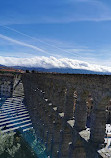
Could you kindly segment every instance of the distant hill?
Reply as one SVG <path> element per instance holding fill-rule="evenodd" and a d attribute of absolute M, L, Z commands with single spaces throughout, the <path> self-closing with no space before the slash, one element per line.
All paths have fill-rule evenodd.
<path fill-rule="evenodd" d="M 5 65 L 1 65 L 0 63 L 0 67 L 3 66 Z"/>
<path fill-rule="evenodd" d="M 5 66 L 0 64 L 0 73 L 12 73 L 16 72 L 17 73 L 22 73 L 24 72 L 19 69 L 16 69 L 11 67 Z"/>
<path fill-rule="evenodd" d="M 0 63 L 0 69 L 3 69 L 7 67 L 8 66 L 2 65 Z"/>
<path fill-rule="evenodd" d="M 35 68 L 37 67 L 25 67 L 15 66 L 12 68 L 19 69 L 32 71 L 33 70 L 40 72 L 52 72 L 63 73 L 78 74 L 94 74 L 107 75 L 111 75 L 111 73 L 109 72 L 99 72 L 93 71 L 82 69 L 78 69 L 64 68 L 53 68 L 47 69 L 39 67 Z"/>

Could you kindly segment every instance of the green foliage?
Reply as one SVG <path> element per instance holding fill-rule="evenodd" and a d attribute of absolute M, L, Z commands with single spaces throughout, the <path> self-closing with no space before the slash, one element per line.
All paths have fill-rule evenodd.
<path fill-rule="evenodd" d="M 38 138 L 36 134 L 35 135 L 35 130 L 33 129 L 30 130 L 32 134 L 32 136 L 34 139 L 31 145 L 31 149 L 32 147 L 33 151 L 36 150 L 38 154 L 39 155 L 43 155 L 46 150 L 46 148 L 44 144 L 42 143 L 41 142 Z M 44 154 L 44 156 L 45 156 L 45 155 Z"/>
<path fill-rule="evenodd" d="M 26 73 L 30 73 L 29 70 L 26 70 Z"/>
<path fill-rule="evenodd" d="M 14 138 L 15 133 L 13 132 L 7 133 L 3 133 L 0 129 L 0 155 L 5 154 L 6 153 L 12 157 L 14 157 L 15 153 L 19 150 L 20 146 L 20 144 L 19 143 L 15 141 L 15 136 Z"/>
<path fill-rule="evenodd" d="M 41 142 L 36 139 L 35 139 L 31 145 L 31 146 L 33 150 L 36 146 L 36 150 L 40 152 L 37 154 L 40 154 L 44 153 L 44 152 L 46 149 L 45 145 L 41 143 Z"/>
<path fill-rule="evenodd" d="M 33 73 L 36 73 L 36 71 L 34 70 L 30 71 Z"/>

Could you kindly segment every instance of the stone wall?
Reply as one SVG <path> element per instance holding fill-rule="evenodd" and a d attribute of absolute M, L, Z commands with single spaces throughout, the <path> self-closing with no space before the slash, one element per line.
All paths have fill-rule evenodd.
<path fill-rule="evenodd" d="M 8 74 L 0 74 L 0 97 L 7 97 L 5 98 L 10 97 L 11 97 L 13 93 L 13 89 L 17 86 L 15 85 L 19 85 L 18 84 L 21 79 L 21 75 L 16 74 L 18 75 Z"/>
<path fill-rule="evenodd" d="M 24 87 L 25 99 L 25 103 L 29 109 L 30 115 L 32 119 L 33 125 L 37 133 L 47 146 L 47 150 L 54 158 L 58 157 L 65 158 L 71 157 L 76 158 L 94 158 L 99 157 L 97 150 L 103 146 L 104 142 L 105 131 L 106 119 L 106 108 L 109 104 L 111 96 L 111 76 L 93 75 L 60 74 L 46 73 L 26 73 L 28 74 L 23 74 L 22 79 Z M 84 138 L 84 130 L 86 133 L 87 136 L 89 131 L 85 130 L 86 126 L 87 118 L 90 118 L 90 127 L 89 138 L 87 139 Z M 107 112 L 107 119 L 110 117 Z M 80 133 L 83 132 L 83 134 Z"/>
<path fill-rule="evenodd" d="M 7 74 L 3 74 L 5 75 L 0 75 L 0 96 L 3 97 L 11 97 L 13 92 L 14 77 L 14 76 L 10 74 L 11 75 Z"/>

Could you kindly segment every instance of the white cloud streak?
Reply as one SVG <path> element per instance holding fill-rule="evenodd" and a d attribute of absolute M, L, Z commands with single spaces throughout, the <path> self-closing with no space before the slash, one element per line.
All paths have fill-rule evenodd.
<path fill-rule="evenodd" d="M 83 57 L 79 54 L 77 53 L 83 51 L 87 52 L 87 51 L 89 52 L 94 50 L 88 49 L 79 49 L 81 48 L 77 49 L 63 49 L 53 44 L 51 44 L 47 42 L 46 42 L 43 40 L 30 36 L 15 29 L 11 28 L 7 26 L 2 26 L 2 27 L 17 33 L 21 35 L 29 38 L 35 41 L 37 41 L 50 47 L 51 49 L 51 47 L 60 51 L 68 54 L 71 55 L 75 56 L 75 54 L 77 58 L 78 57 L 83 59 Z M 6 40 L 8 40 L 13 43 L 17 44 L 31 48 L 35 49 L 33 50 L 38 50 L 43 53 L 45 53 L 49 55 L 52 55 L 57 57 L 58 55 L 51 54 L 45 51 L 44 50 L 32 45 L 22 42 L 19 41 L 8 37 L 0 34 L 0 37 Z"/>
<path fill-rule="evenodd" d="M 40 67 L 48 69 L 49 68 L 66 68 L 79 69 L 83 69 L 92 71 L 107 72 L 111 72 L 111 67 L 97 65 L 88 63 L 89 62 L 79 61 L 81 60 L 76 60 L 65 58 L 60 58 L 58 59 L 52 56 L 48 57 L 43 57 L 45 56 L 40 57 L 38 56 L 31 58 L 22 58 L 8 57 L 4 57 L 0 56 L 0 64 L 8 66 L 17 66 L 34 67 Z"/>
<path fill-rule="evenodd" d="M 14 39 L 1 34 L 0 33 L 0 38 L 4 39 L 5 40 L 9 41 L 16 44 L 30 48 L 34 49 L 35 50 L 46 54 L 51 55 L 51 54 L 42 49 L 41 49 L 36 46 L 29 44 L 28 44 L 24 42 L 19 41 Z"/>
<path fill-rule="evenodd" d="M 74 55 L 74 52 L 77 56 L 79 54 L 76 54 L 77 52 L 82 50 L 83 52 L 83 49 L 75 49 L 75 52 L 73 48 L 73 53 L 71 53 L 70 49 L 69 51 L 61 48 L 53 44 L 51 44 L 40 39 L 30 36 L 15 29 L 11 28 L 7 26 L 4 26 L 0 25 L 4 28 L 8 28 L 7 29 L 17 33 L 21 35 L 29 38 L 33 40 L 38 41 L 41 43 L 45 44 L 49 46 L 57 49 L 64 52 L 69 54 Z M 86 51 L 86 50 L 85 49 L 85 51 Z M 45 52 L 44 51 L 44 53 L 45 53 Z M 49 54 L 49 53 L 48 52 L 48 54 Z M 50 55 L 51 55 L 51 54 L 50 53 Z"/>

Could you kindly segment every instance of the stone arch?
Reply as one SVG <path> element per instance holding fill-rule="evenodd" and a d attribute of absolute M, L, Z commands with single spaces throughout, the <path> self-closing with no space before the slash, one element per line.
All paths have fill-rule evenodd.
<path fill-rule="evenodd" d="M 109 99 L 109 101 L 106 107 L 106 122 L 107 124 L 111 124 L 111 99 Z"/>

